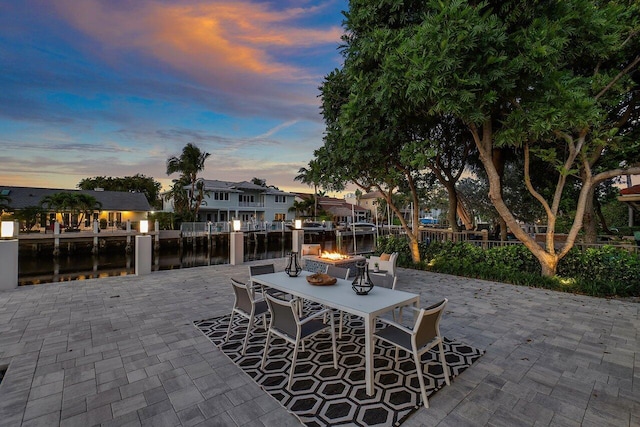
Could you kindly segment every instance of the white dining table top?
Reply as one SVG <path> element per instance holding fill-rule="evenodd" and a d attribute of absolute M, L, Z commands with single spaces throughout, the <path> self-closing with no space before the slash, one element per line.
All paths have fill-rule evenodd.
<path fill-rule="evenodd" d="M 306 276 L 314 274 L 303 270 L 298 277 L 289 277 L 285 272 L 281 272 L 252 276 L 251 281 L 303 298 L 308 299 L 333 308 L 362 317 L 376 316 L 386 312 L 398 306 L 419 303 L 419 295 L 407 292 L 374 286 L 372 290 L 366 295 L 358 295 L 352 288 L 352 280 L 338 279 L 335 285 L 312 285 L 306 281 Z"/>

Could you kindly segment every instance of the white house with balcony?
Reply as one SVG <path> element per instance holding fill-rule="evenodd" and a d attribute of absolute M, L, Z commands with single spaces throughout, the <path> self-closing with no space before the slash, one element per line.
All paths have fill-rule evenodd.
<path fill-rule="evenodd" d="M 206 194 L 199 211 L 197 221 L 219 223 L 239 219 L 246 223 L 269 223 L 294 220 L 295 212 L 288 212 L 294 202 L 295 194 L 282 191 L 274 188 L 257 185 L 247 181 L 237 182 L 232 182 L 216 180 L 204 180 Z M 173 204 L 170 200 L 164 207 L 164 211 L 173 211 Z"/>

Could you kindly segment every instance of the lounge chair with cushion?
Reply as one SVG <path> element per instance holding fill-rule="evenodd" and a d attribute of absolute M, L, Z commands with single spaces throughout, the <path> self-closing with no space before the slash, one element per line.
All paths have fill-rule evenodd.
<path fill-rule="evenodd" d="M 375 264 L 377 263 L 380 270 L 384 271 L 391 276 L 396 276 L 396 271 L 398 254 L 399 253 L 395 252 L 391 254 L 382 253 L 380 256 L 370 256 L 368 260 L 369 268 L 369 273 L 374 273 Z"/>

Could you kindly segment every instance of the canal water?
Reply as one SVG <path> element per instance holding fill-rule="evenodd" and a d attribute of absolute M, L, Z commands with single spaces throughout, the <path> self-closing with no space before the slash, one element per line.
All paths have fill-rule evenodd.
<path fill-rule="evenodd" d="M 19 285 L 34 285 L 55 282 L 62 282 L 114 276 L 122 276 L 134 273 L 135 264 L 133 251 L 127 254 L 122 245 L 102 250 L 96 255 L 91 254 L 90 248 L 79 248 L 73 251 L 67 251 L 54 258 L 52 251 L 46 250 L 35 253 L 21 249 L 19 253 Z M 229 263 L 229 243 L 228 234 L 219 234 L 212 237 L 210 241 L 205 238 L 176 240 L 167 242 L 161 241 L 160 248 L 153 253 L 152 266 L 153 271 L 176 269 Z M 285 257 L 292 247 L 291 233 L 246 233 L 244 240 L 244 262 L 273 259 Z M 353 253 L 353 236 L 343 236 L 338 243 L 334 233 L 305 233 L 305 243 L 321 243 L 323 251 L 338 251 L 344 253 Z M 358 253 L 367 253 L 375 250 L 375 234 L 370 234 L 356 235 L 356 248 Z"/>

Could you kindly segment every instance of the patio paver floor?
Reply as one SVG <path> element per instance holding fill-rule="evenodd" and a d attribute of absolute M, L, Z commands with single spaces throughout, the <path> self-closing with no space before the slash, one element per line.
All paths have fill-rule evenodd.
<path fill-rule="evenodd" d="M 0 386 L 0 426 L 177 425 L 208 425 L 295 426 L 301 424 L 254 383 L 192 325 L 193 321 L 229 313 L 233 300 L 229 278 L 248 279 L 248 266 L 223 265 L 156 272 L 143 277 L 127 276 L 31 286 L 0 293 L 0 366 L 10 365 Z M 398 289 L 420 293 L 423 304 L 446 296 L 450 300 L 441 324 L 443 335 L 488 351 L 479 361 L 430 399 L 430 409 L 420 408 L 403 426 L 640 426 L 640 303 L 586 297 L 405 269 L 399 269 Z M 283 270 L 285 259 L 257 263 L 275 262 Z"/>

